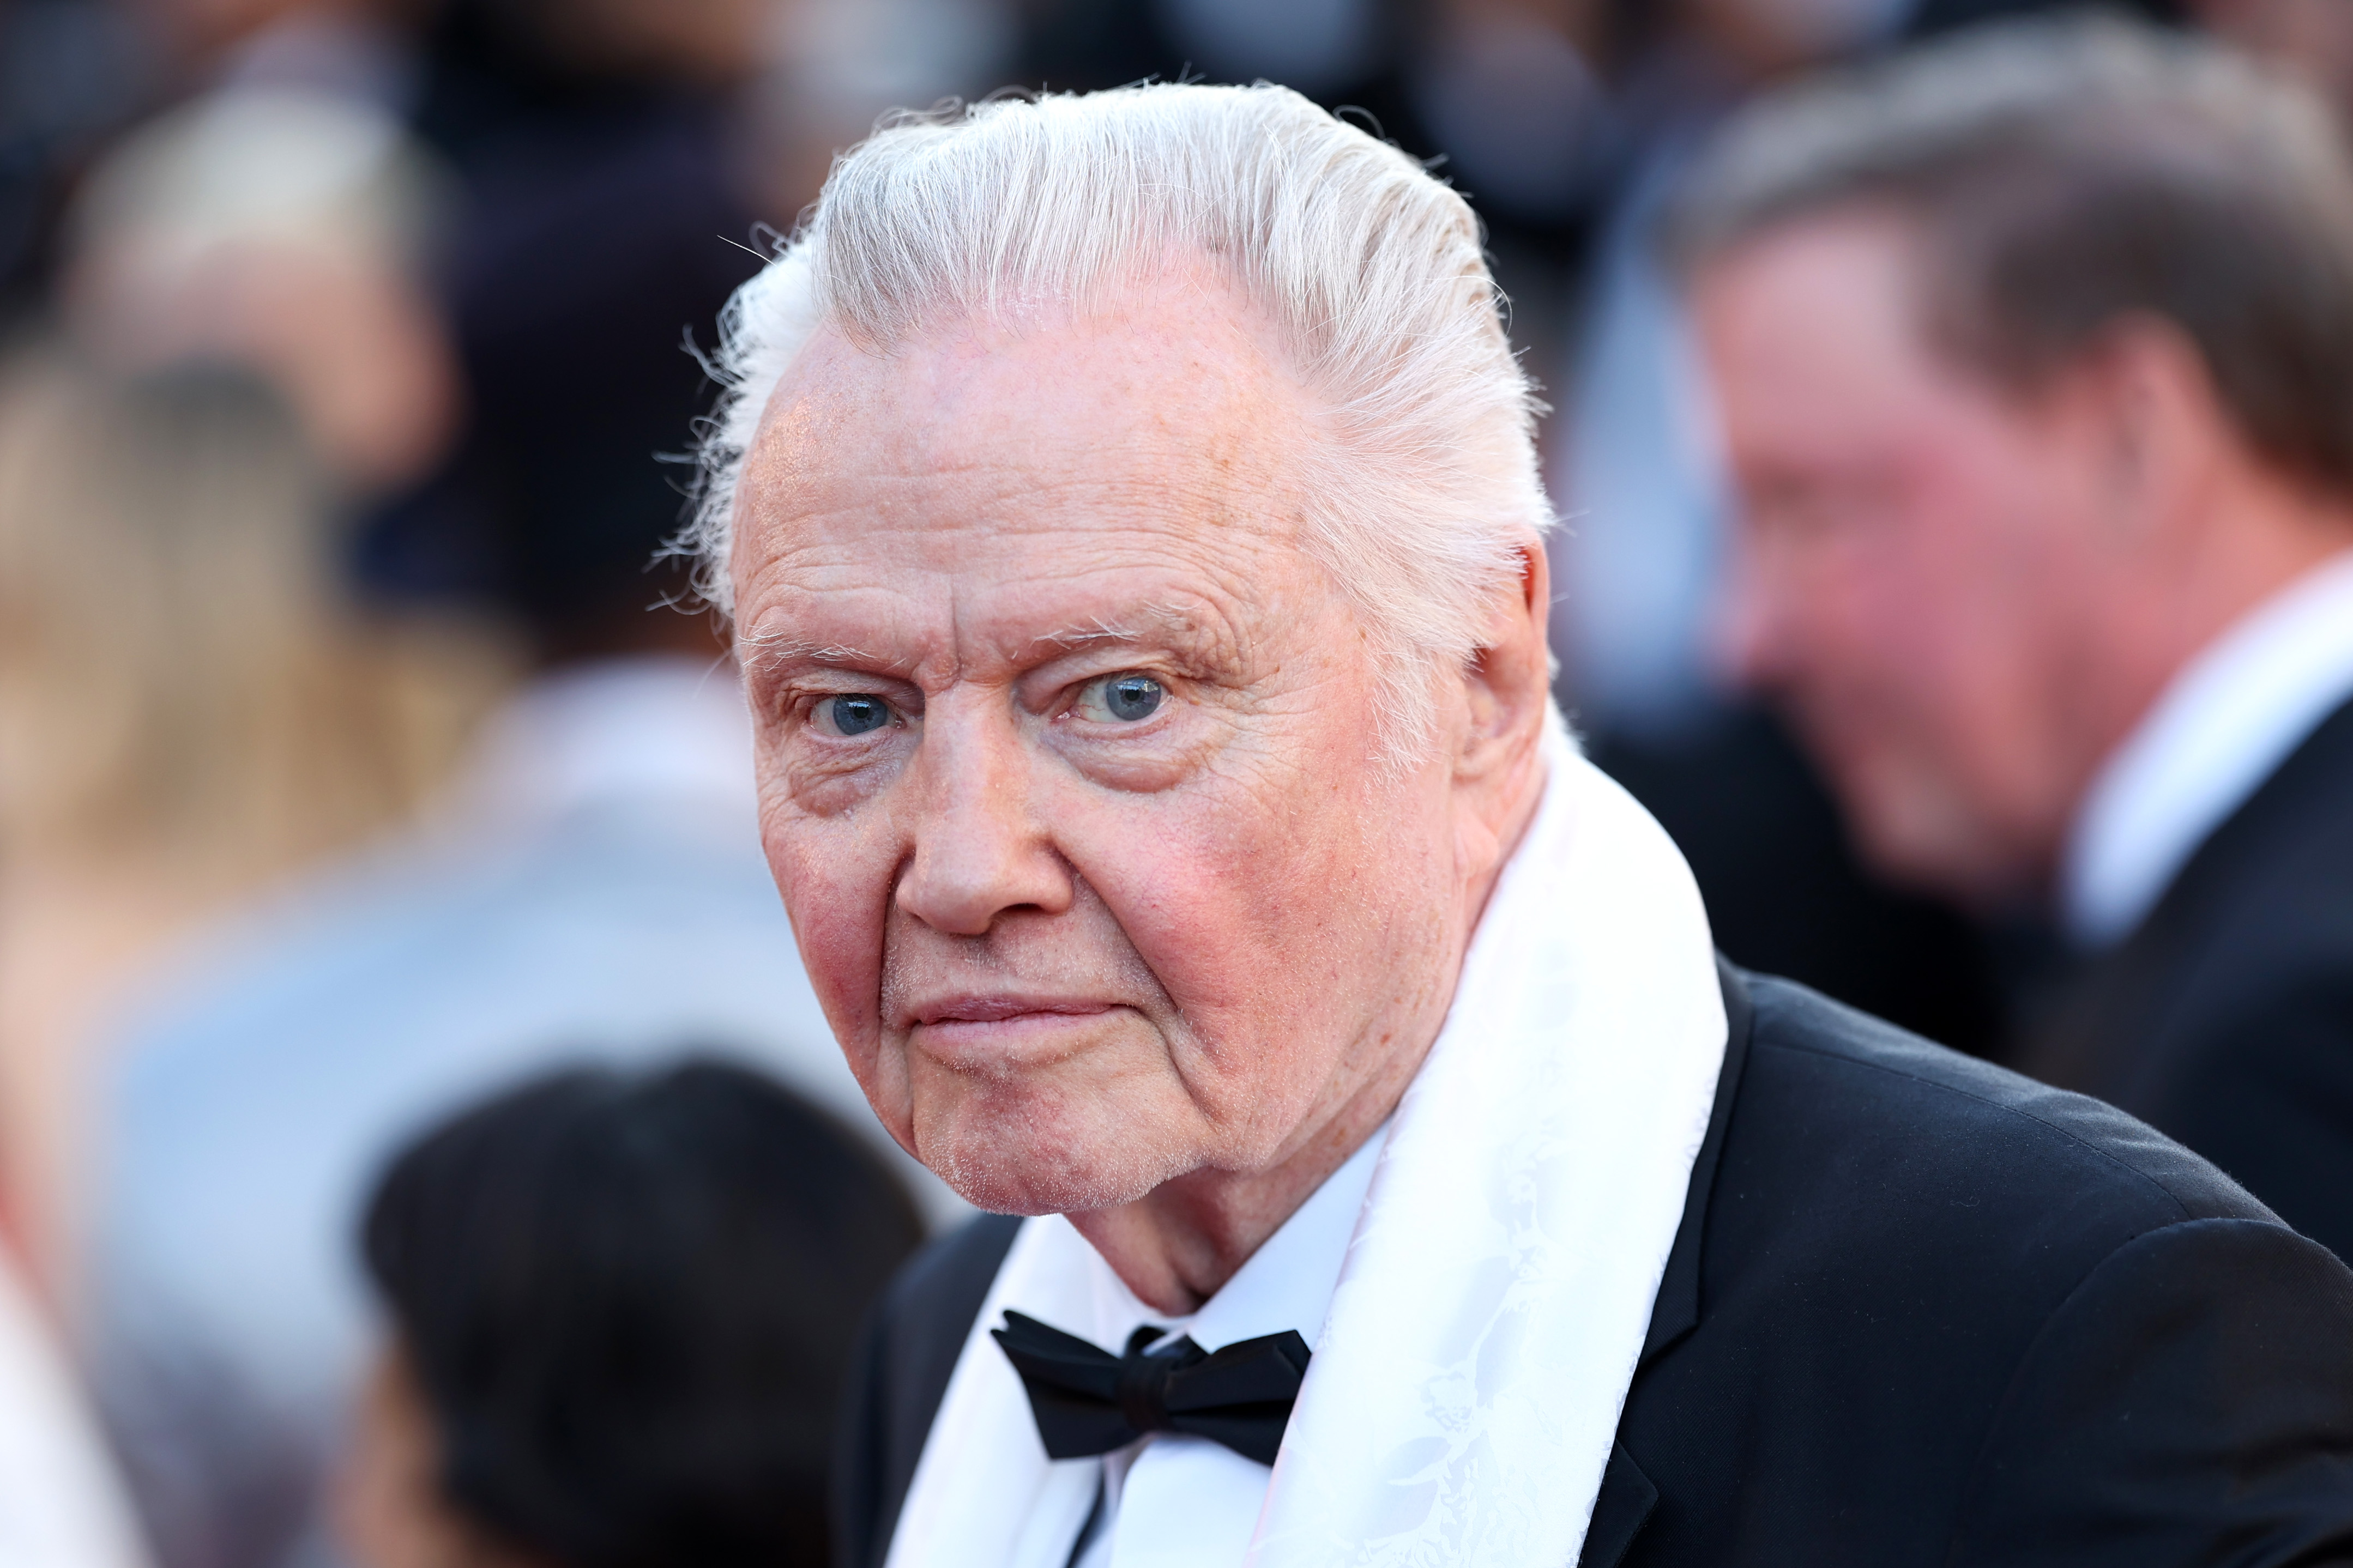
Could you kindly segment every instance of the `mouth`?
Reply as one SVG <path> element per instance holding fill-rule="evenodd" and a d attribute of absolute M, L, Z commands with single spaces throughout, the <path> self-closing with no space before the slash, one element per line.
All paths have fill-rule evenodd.
<path fill-rule="evenodd" d="M 1009 994 L 953 996 L 928 1001 L 908 1010 L 908 1025 L 913 1041 L 927 1055 L 952 1068 L 1004 1068 L 1054 1058 L 1077 1047 L 1079 1035 L 1090 1032 L 1113 1013 L 1123 1010 L 1120 1005 L 1098 999 Z"/>

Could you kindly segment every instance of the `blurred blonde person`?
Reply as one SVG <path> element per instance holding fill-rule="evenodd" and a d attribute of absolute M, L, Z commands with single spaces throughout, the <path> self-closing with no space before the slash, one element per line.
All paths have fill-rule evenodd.
<path fill-rule="evenodd" d="M 51 1293 L 69 1273 L 91 1039 L 144 966 L 206 916 L 246 899 L 300 865 L 402 818 L 441 776 L 480 701 L 471 666 L 431 638 L 370 626 L 337 595 L 332 568 L 333 490 L 294 418 L 261 383 L 239 372 L 194 365 L 121 382 L 46 357 L 16 364 L 0 389 L 0 1182 L 36 1279 Z"/>
<path fill-rule="evenodd" d="M 118 372 L 151 370 L 200 357 L 248 364 L 279 390 L 340 482 L 360 495 L 393 492 L 422 477 L 447 454 L 462 416 L 461 372 L 417 269 L 439 206 L 440 172 L 385 111 L 310 89 L 237 86 L 211 93 L 142 127 L 97 170 L 75 205 L 62 297 L 66 323 L 81 350 Z"/>

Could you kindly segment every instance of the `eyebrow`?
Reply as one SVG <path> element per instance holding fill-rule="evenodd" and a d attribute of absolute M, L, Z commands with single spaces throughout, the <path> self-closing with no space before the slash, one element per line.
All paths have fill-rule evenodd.
<path fill-rule="evenodd" d="M 1065 656 L 1100 647 L 1132 645 L 1160 637 L 1176 645 L 1205 652 L 1223 651 L 1229 640 L 1196 614 L 1171 604 L 1147 603 L 1134 608 L 1134 624 L 1124 624 L 1100 617 L 1031 637 L 1022 649 L 1023 658 Z M 849 645 L 821 642 L 774 632 L 738 634 L 737 660 L 748 679 L 796 663 L 904 673 L 918 661 L 903 658 L 890 658 Z"/>
<path fill-rule="evenodd" d="M 1068 654 L 1098 647 L 1135 644 L 1157 634 L 1180 642 L 1199 642 L 1203 628 L 1199 616 L 1170 605 L 1149 603 L 1137 606 L 1135 613 L 1144 619 L 1144 626 L 1116 624 L 1102 618 L 1034 637 L 1027 647 L 1030 652 L 1048 650 Z"/>
<path fill-rule="evenodd" d="M 1029 646 L 1031 650 L 1051 650 L 1067 653 L 1079 651 L 1103 645 L 1132 644 L 1143 640 L 1145 634 L 1132 627 L 1119 626 L 1099 619 L 1091 623 L 1045 634 L 1031 640 Z"/>
<path fill-rule="evenodd" d="M 849 645 L 820 643 L 776 633 L 743 633 L 737 638 L 737 660 L 747 675 L 769 671 L 785 665 L 805 663 L 888 670 L 903 669 L 909 660 L 885 658 Z"/>

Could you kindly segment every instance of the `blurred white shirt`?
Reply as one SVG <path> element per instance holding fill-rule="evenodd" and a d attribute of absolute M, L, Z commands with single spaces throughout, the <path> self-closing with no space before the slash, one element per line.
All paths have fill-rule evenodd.
<path fill-rule="evenodd" d="M 2197 848 L 2272 775 L 2329 714 L 2353 698 L 2353 550 L 2314 569 L 2247 615 L 2184 667 L 2135 731 L 2104 764 L 2078 811 L 2062 868 L 2061 910 L 2071 937 L 2093 949 L 2120 942 L 2147 916 Z"/>
<path fill-rule="evenodd" d="M 126 1502 L 90 1415 L 11 1261 L 0 1252 L 0 1562 L 11 1568 L 143 1568 L 143 1557 Z"/>

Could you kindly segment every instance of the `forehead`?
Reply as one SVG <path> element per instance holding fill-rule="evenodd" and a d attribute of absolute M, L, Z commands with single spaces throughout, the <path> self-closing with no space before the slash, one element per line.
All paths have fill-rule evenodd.
<path fill-rule="evenodd" d="M 1301 457 L 1313 436 L 1314 411 L 1237 304 L 1214 288 L 1176 282 L 1120 308 L 1079 319 L 1051 316 L 1004 324 L 953 322 L 874 353 L 832 330 L 820 331 L 779 384 L 743 469 L 733 563 L 744 631 L 753 636 L 845 641 L 934 626 L 944 612 L 963 625 L 993 617 L 1006 637 L 1049 636 L 1055 617 L 1081 621 L 1199 596 L 1250 601 L 1251 585 L 1297 554 Z"/>
<path fill-rule="evenodd" d="M 1765 232 L 1706 264 L 1696 281 L 1695 305 L 1716 394 L 1736 443 L 1853 439 L 1870 427 L 1900 421 L 1965 391 L 1984 394 L 1933 349 L 1925 333 L 1919 242 L 1909 226 L 1893 216 L 1852 212 L 1796 219 Z"/>

